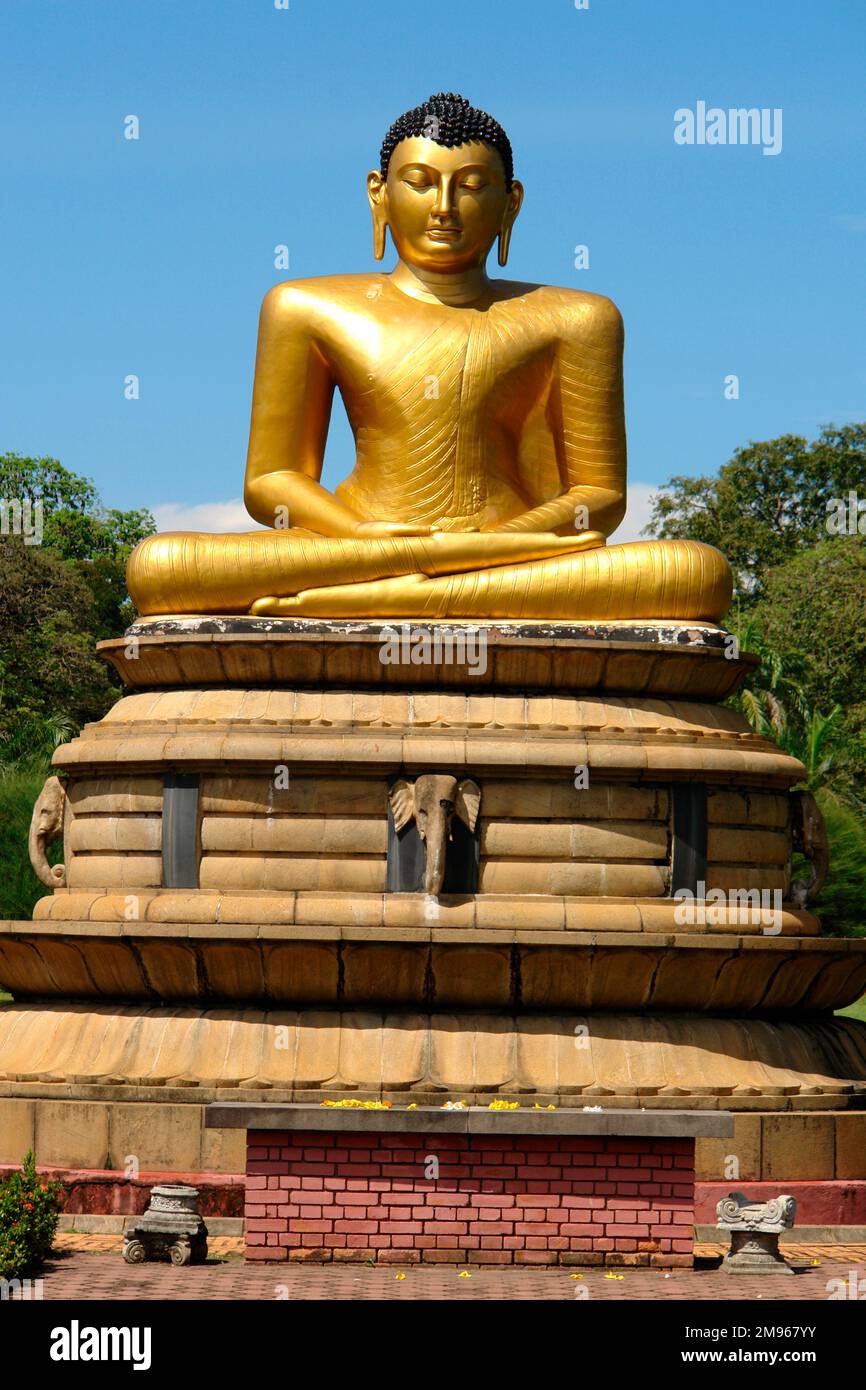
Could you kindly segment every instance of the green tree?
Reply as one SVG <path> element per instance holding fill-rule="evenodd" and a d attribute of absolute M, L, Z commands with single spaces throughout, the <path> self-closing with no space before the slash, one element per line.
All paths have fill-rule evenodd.
<path fill-rule="evenodd" d="M 830 849 L 830 861 L 827 879 L 815 900 L 814 909 L 821 919 L 824 932 L 831 935 L 866 936 L 866 821 L 861 814 L 826 788 L 818 791 L 816 798 L 824 818 Z"/>
<path fill-rule="evenodd" d="M 0 918 L 28 918 L 36 899 L 46 893 L 29 864 L 27 833 L 33 805 L 49 768 L 53 747 L 73 736 L 83 722 L 100 718 L 119 694 L 119 681 L 95 653 L 96 641 L 119 634 L 135 616 L 125 588 L 125 564 L 133 546 L 156 528 L 148 511 L 104 509 L 92 482 L 67 470 L 55 458 L 32 459 L 10 453 L 0 456 L 0 682 Z M 41 504 L 42 536 L 38 535 L 36 503 Z M 55 845 L 49 857 L 54 859 L 63 852 Z M 25 525 L 25 534 L 14 534 L 21 520 Z"/>
<path fill-rule="evenodd" d="M 767 573 L 760 602 L 740 612 L 738 633 L 741 649 L 754 652 L 761 658 L 761 668 L 748 678 L 733 702 L 757 729 L 816 769 L 829 749 L 830 763 L 822 780 L 849 804 L 866 814 L 866 541 L 855 535 L 825 539 Z"/>
<path fill-rule="evenodd" d="M 842 705 L 846 710 L 866 706 L 866 537 L 827 537 L 808 550 L 800 551 L 782 565 L 770 571 L 764 579 L 762 600 L 754 608 L 754 622 L 768 648 L 784 653 L 786 672 L 803 687 L 809 704 Z"/>
<path fill-rule="evenodd" d="M 94 652 L 94 598 L 76 566 L 66 563 L 50 550 L 24 544 L 19 537 L 5 537 L 0 546 L 0 735 L 17 725 L 32 723 L 34 719 L 63 716 L 77 727 L 86 720 L 100 718 L 117 694 L 106 667 Z"/>
<path fill-rule="evenodd" d="M 736 449 L 731 460 L 721 467 L 717 475 L 694 478 L 675 476 L 654 496 L 651 520 L 644 533 L 667 538 L 692 538 L 718 547 L 730 561 L 735 575 L 735 597 L 747 605 L 762 598 L 767 572 L 826 539 L 834 500 L 847 499 L 849 492 L 866 491 L 866 422 L 839 427 L 827 424 L 813 442 L 792 434 Z"/>
<path fill-rule="evenodd" d="M 96 642 L 122 632 L 135 615 L 125 587 L 126 560 L 135 544 L 156 529 L 149 511 L 104 509 L 92 482 L 67 470 L 55 458 L 31 458 L 9 453 L 0 456 L 0 500 L 4 505 L 4 534 L 0 540 L 0 743 L 17 724 L 33 732 L 36 720 L 62 720 L 73 729 L 85 720 L 100 718 L 116 696 L 118 685 L 94 651 Z M 37 502 L 42 507 L 42 536 L 13 534 L 13 504 L 20 510 L 28 502 L 32 526 Z"/>
<path fill-rule="evenodd" d="M 830 850 L 829 875 L 814 904 L 827 935 L 866 936 L 866 797 L 863 790 L 866 779 L 866 746 L 863 739 L 862 708 L 851 717 L 838 702 L 825 713 L 814 700 L 828 693 L 828 685 L 807 688 L 792 675 L 788 657 L 768 645 L 754 615 L 740 625 L 738 636 L 741 648 L 759 654 L 762 663 L 729 702 L 745 716 L 759 734 L 771 740 L 804 765 L 805 775 L 802 785 L 814 793 L 825 820 Z M 795 876 L 802 876 L 803 863 L 795 863 Z"/>
<path fill-rule="evenodd" d="M 136 543 L 156 530 L 152 515 L 145 509 L 129 510 L 105 509 L 91 480 L 76 475 L 52 458 L 31 458 L 10 453 L 0 456 L 0 501 L 41 503 L 43 515 L 42 548 L 73 566 L 90 591 L 86 626 L 95 641 L 119 634 L 133 619 L 134 613 L 125 588 L 125 564 Z M 28 552 L 38 548 L 28 544 Z"/>

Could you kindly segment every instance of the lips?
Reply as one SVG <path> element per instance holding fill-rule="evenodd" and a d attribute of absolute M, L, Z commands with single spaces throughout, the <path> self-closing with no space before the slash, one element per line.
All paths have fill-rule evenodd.
<path fill-rule="evenodd" d="M 428 238 L 434 240 L 448 242 L 459 239 L 462 229 L 458 227 L 446 228 L 438 227 L 428 229 L 427 234 Z"/>

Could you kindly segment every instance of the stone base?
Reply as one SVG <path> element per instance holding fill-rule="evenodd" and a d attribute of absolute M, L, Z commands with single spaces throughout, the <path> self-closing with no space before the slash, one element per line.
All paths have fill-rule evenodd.
<path fill-rule="evenodd" d="M 685 1097 L 709 1108 L 742 1109 L 837 1108 L 866 1101 L 866 1025 L 852 1019 L 707 1017 L 698 1013 L 506 1013 L 489 1011 L 410 1011 L 161 1007 L 142 1004 L 24 1004 L 0 1007 L 0 1094 L 123 1100 L 132 1088 L 170 1098 L 225 1098 L 227 1091 L 276 1101 L 317 1100 L 343 1093 L 373 1099 L 404 1099 L 407 1093 L 484 1102 L 502 1093 L 565 1107 L 599 1104 L 615 1108 L 635 1103 L 654 1108 L 681 1107 Z"/>
<path fill-rule="evenodd" d="M 98 650 L 131 689 L 196 685 L 228 686 L 237 685 L 366 688 L 445 688 L 509 691 L 531 688 L 571 692 L 577 690 L 723 701 L 759 661 L 754 655 L 735 653 L 727 633 L 715 624 L 659 621 L 553 622 L 412 622 L 250 618 L 238 616 L 141 620 L 121 638 L 99 643 Z M 417 659 L 425 641 L 433 659 Z"/>
<path fill-rule="evenodd" d="M 0 980 L 17 998 L 0 1009 L 0 1158 L 19 1163 L 33 1139 L 40 1164 L 122 1170 L 131 1154 L 143 1169 L 238 1172 L 237 1136 L 202 1129 L 202 1106 L 217 1099 L 313 1103 L 338 1095 L 432 1102 L 523 1096 L 523 1106 L 730 1110 L 794 1120 L 865 1103 L 866 1026 L 831 1014 L 865 987 L 866 943 L 822 938 L 791 870 L 802 768 L 721 704 L 755 661 L 733 657 L 723 631 L 704 625 L 489 627 L 481 661 L 384 661 L 380 625 L 211 620 L 145 625 L 103 651 L 134 690 L 54 757 L 65 783 L 64 886 L 38 903 L 34 923 L 0 923 Z M 432 907 L 394 875 L 393 780 L 435 773 L 474 780 L 481 789 L 475 878 Z M 679 921 L 677 895 L 687 889 L 698 910 L 707 892 L 727 896 L 718 916 Z M 771 924 L 731 901 L 743 893 L 773 896 Z M 719 1180 L 746 1151 L 709 1139 Z M 833 1153 L 822 1152 L 812 1177 L 837 1176 Z"/>
<path fill-rule="evenodd" d="M 492 895 L 425 899 L 421 894 L 303 894 L 234 900 L 252 916 L 263 910 L 290 920 L 228 922 L 233 905 L 227 895 L 165 893 L 136 899 L 143 918 L 135 923 L 116 919 L 122 909 L 117 897 L 65 893 L 47 900 L 52 918 L 0 925 L 0 959 L 19 1010 L 31 999 L 137 1001 L 144 1010 L 156 1005 L 198 1005 L 212 1013 L 222 1005 L 278 1011 L 305 1005 L 344 1011 L 383 1008 L 390 1012 L 465 1009 L 540 1011 L 747 1014 L 760 1005 L 771 1017 L 818 1013 L 853 1003 L 866 987 L 866 940 L 816 938 L 817 920 L 809 914 L 780 907 L 774 935 L 749 925 L 749 909 L 727 910 L 723 922 L 691 930 L 677 923 L 678 904 L 670 900 L 529 899 Z M 61 916 L 71 901 L 73 910 L 93 912 L 86 921 Z M 0 1073 L 13 1070 L 12 1054 L 0 1053 Z M 184 907 L 197 921 L 177 921 Z M 115 913 L 114 921 L 94 915 L 99 911 Z"/>
<path fill-rule="evenodd" d="M 148 1230 L 138 1226 L 125 1231 L 122 1255 L 127 1264 L 135 1265 L 150 1261 L 170 1260 L 172 1264 L 179 1266 L 206 1263 L 208 1251 L 206 1228 L 202 1224 L 200 1230 L 190 1234 Z"/>
<path fill-rule="evenodd" d="M 722 1261 L 721 1269 L 727 1274 L 794 1274 L 794 1270 L 785 1260 L 779 1250 L 779 1237 L 778 1233 L 744 1232 L 735 1232 L 732 1236 L 731 1250 Z"/>

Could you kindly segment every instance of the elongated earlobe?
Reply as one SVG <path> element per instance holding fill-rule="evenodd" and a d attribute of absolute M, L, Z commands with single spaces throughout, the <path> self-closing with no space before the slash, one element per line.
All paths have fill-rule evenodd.
<path fill-rule="evenodd" d="M 373 246 L 374 256 L 377 261 L 381 261 L 384 257 L 386 245 L 386 241 L 387 221 L 380 211 L 373 211 Z"/>
<path fill-rule="evenodd" d="M 375 259 L 380 262 L 385 255 L 387 225 L 387 196 L 382 175 L 379 170 L 371 170 L 367 177 L 366 185 L 369 204 L 373 221 L 373 250 Z"/>
<path fill-rule="evenodd" d="M 522 206 L 524 195 L 524 189 L 522 184 L 519 180 L 515 179 L 512 184 L 509 196 L 509 202 L 501 224 L 498 240 L 498 263 L 501 267 L 506 265 L 509 252 L 513 226 Z"/>

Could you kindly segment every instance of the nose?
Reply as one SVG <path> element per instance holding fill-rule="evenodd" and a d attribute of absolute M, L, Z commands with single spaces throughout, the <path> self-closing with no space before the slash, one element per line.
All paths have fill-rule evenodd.
<path fill-rule="evenodd" d="M 454 177 L 450 174 L 443 174 L 440 179 L 433 209 L 433 216 L 442 219 L 453 219 L 456 213 L 454 197 Z"/>

